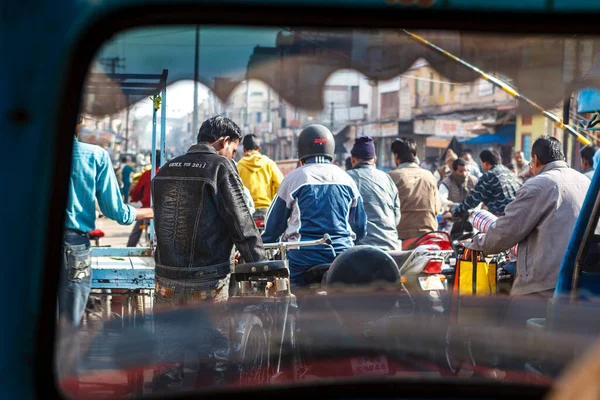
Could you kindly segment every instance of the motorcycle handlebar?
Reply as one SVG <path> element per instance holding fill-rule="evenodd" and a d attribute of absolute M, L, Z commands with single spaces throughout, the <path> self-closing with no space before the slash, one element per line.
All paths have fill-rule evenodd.
<path fill-rule="evenodd" d="M 322 238 L 317 240 L 312 241 L 292 242 L 265 243 L 263 246 L 266 249 L 286 249 L 292 247 L 304 247 L 320 245 L 324 244 L 329 246 L 333 245 L 330 237 L 328 234 L 324 234 Z"/>

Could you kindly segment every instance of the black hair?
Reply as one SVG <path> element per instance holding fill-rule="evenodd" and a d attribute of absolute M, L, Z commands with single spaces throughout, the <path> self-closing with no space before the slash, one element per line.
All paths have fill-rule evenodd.
<path fill-rule="evenodd" d="M 532 147 L 531 154 L 536 156 L 539 162 L 543 165 L 556 161 L 564 161 L 565 157 L 563 151 L 563 147 L 560 141 L 554 137 L 548 136 L 542 136 L 535 141 Z"/>
<path fill-rule="evenodd" d="M 586 145 L 580 149 L 580 155 L 582 159 L 586 160 L 589 164 L 589 165 L 593 166 L 594 164 L 593 158 L 597 150 L 596 146 L 590 145 Z"/>
<path fill-rule="evenodd" d="M 120 162 L 122 163 L 126 163 L 131 160 L 130 159 L 129 156 L 125 155 L 123 155 L 122 157 L 121 155 Z"/>
<path fill-rule="evenodd" d="M 466 149 L 464 150 L 463 150 L 460 156 L 462 157 L 468 154 L 471 155 L 472 155 L 472 150 L 470 149 Z"/>
<path fill-rule="evenodd" d="M 248 134 L 243 137 L 242 143 L 244 150 L 245 151 L 258 150 L 260 147 L 260 142 L 256 135 L 252 134 Z"/>
<path fill-rule="evenodd" d="M 351 157 L 347 157 L 349 158 L 346 158 L 345 162 L 345 166 L 346 170 L 349 170 L 353 168 L 351 160 Z"/>
<path fill-rule="evenodd" d="M 501 157 L 498 152 L 494 150 L 490 150 L 486 149 L 481 152 L 479 157 L 482 163 L 485 162 L 493 166 L 495 166 L 501 163 Z"/>
<path fill-rule="evenodd" d="M 417 153 L 416 144 L 414 140 L 410 138 L 400 138 L 393 141 L 391 147 L 391 151 L 399 158 L 402 163 L 407 162 L 415 162 Z"/>
<path fill-rule="evenodd" d="M 240 127 L 230 119 L 219 115 L 210 118 L 204 121 L 201 126 L 198 133 L 197 139 L 198 143 L 202 142 L 213 143 L 223 137 L 229 136 L 232 141 L 239 140 L 242 138 L 242 133 Z"/>
<path fill-rule="evenodd" d="M 468 166 L 467 161 L 461 158 L 459 158 L 455 160 L 454 161 L 452 165 L 452 170 L 455 171 L 457 170 L 459 166 L 467 167 Z"/>

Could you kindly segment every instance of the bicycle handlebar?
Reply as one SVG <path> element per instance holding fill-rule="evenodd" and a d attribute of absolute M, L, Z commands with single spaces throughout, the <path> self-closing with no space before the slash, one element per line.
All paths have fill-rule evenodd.
<path fill-rule="evenodd" d="M 291 247 L 301 247 L 314 246 L 324 244 L 329 246 L 333 245 L 330 237 L 328 234 L 324 234 L 322 238 L 317 240 L 310 241 L 294 242 L 289 242 L 267 243 L 263 244 L 264 249 L 287 249 Z"/>

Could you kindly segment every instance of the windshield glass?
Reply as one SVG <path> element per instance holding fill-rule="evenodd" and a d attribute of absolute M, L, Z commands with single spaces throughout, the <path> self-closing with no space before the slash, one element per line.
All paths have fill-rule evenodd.
<path fill-rule="evenodd" d="M 484 379 L 547 385 L 596 338 L 597 310 L 592 304 L 552 301 L 563 258 L 596 165 L 595 116 L 600 108 L 597 59 L 600 43 L 596 37 L 473 33 L 453 31 L 345 30 L 287 27 L 236 27 L 201 25 L 135 29 L 117 34 L 98 51 L 84 84 L 74 150 L 64 246 L 64 267 L 59 296 L 60 329 L 56 347 L 61 389 L 74 396 L 115 398 L 239 386 L 274 385 L 313 380 L 435 378 Z M 588 245 L 579 294 L 594 299 L 597 245 Z"/>

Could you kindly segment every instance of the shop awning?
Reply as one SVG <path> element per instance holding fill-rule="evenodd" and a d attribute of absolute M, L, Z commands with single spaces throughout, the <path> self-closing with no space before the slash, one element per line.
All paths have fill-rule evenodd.
<path fill-rule="evenodd" d="M 514 143 L 515 139 L 515 133 L 516 131 L 514 123 L 510 125 L 506 125 L 498 129 L 495 134 L 486 134 L 475 137 L 461 142 L 462 144 L 475 145 L 498 144 L 503 145 L 507 144 Z"/>

